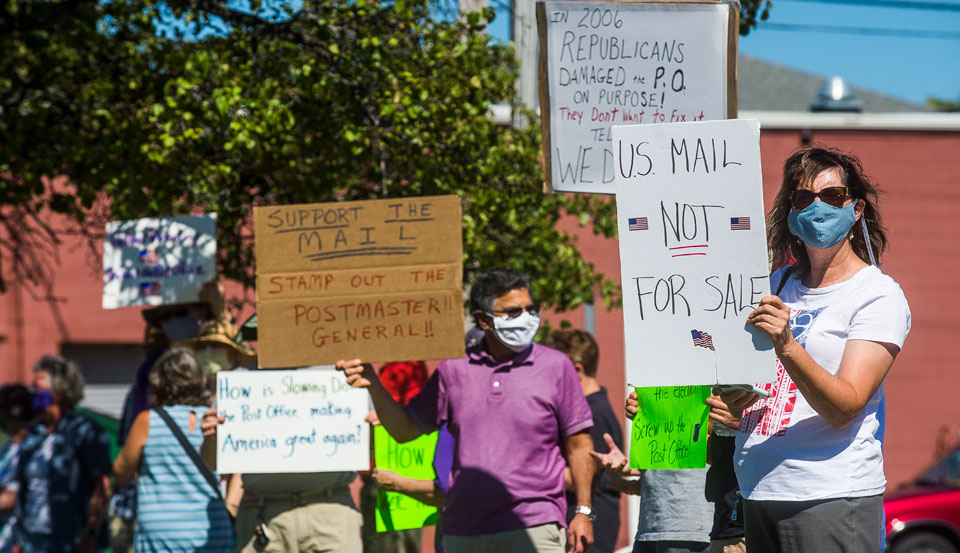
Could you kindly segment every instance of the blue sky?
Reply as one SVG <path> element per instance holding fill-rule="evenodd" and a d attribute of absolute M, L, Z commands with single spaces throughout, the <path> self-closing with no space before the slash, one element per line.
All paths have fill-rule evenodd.
<path fill-rule="evenodd" d="M 933 31 L 956 38 L 916 38 L 901 36 L 876 36 L 819 32 L 795 32 L 780 30 L 772 25 L 766 29 L 762 21 L 758 28 L 740 40 L 740 53 L 824 76 L 839 75 L 854 85 L 921 103 L 931 96 L 955 100 L 960 99 L 960 2 L 950 0 L 937 2 L 956 6 L 958 11 L 887 8 L 883 7 L 840 5 L 792 0 L 776 0 L 767 22 L 776 24 L 805 25 Z"/>
<path fill-rule="evenodd" d="M 740 38 L 739 50 L 743 54 L 828 78 L 837 74 L 853 85 L 921 104 L 932 96 L 953 100 L 960 100 L 960 0 L 931 0 L 936 3 L 955 6 L 957 10 L 911 9 L 848 5 L 796 0 L 775 0 L 769 19 L 745 37 Z M 862 34 L 782 30 L 779 25 L 793 26 L 800 25 L 935 32 L 955 38 L 915 38 L 903 36 L 875 36 Z M 509 38 L 509 16 L 504 9 L 491 26 L 491 35 L 505 39 Z"/>

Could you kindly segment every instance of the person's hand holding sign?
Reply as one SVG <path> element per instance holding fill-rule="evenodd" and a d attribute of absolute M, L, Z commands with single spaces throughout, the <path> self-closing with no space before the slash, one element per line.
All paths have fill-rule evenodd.
<path fill-rule="evenodd" d="M 798 345 L 794 339 L 790 327 L 790 316 L 789 309 L 777 295 L 770 295 L 761 299 L 759 306 L 748 315 L 747 322 L 768 334 L 774 344 L 777 355 L 781 357 L 786 349 Z"/>
<path fill-rule="evenodd" d="M 635 417 L 639 410 L 639 403 L 637 394 L 635 390 L 632 390 L 629 395 L 625 403 L 625 413 L 626 417 L 632 420 Z"/>
<path fill-rule="evenodd" d="M 728 413 L 735 419 L 739 420 L 745 410 L 756 402 L 761 397 L 755 393 L 741 389 L 725 388 L 714 388 L 713 393 L 719 395 L 722 401 L 726 405 Z"/>
<path fill-rule="evenodd" d="M 356 388 L 363 388 L 368 390 L 376 412 L 375 416 L 393 438 L 402 443 L 412 440 L 424 433 L 410 417 L 405 408 L 393 399 L 380 381 L 372 365 L 363 362 L 359 359 L 345 360 L 341 359 L 335 363 L 336 369 L 343 372 L 347 383 Z"/>
<path fill-rule="evenodd" d="M 354 359 L 349 361 L 343 360 L 337 361 L 336 368 L 344 373 L 347 383 L 356 388 L 369 388 L 375 378 L 375 373 L 372 365 L 363 363 L 360 359 Z"/>
<path fill-rule="evenodd" d="M 203 414 L 200 425 L 203 438 L 200 452 L 205 464 L 212 470 L 216 470 L 216 456 L 217 450 L 216 446 L 217 440 L 217 431 L 218 425 L 224 422 L 225 417 L 219 415 L 216 408 L 210 408 Z"/>
<path fill-rule="evenodd" d="M 704 401 L 711 407 L 709 417 L 715 424 L 721 424 L 735 431 L 739 426 L 741 417 L 733 414 L 728 407 L 717 394 L 718 390 L 713 390 L 714 395 Z"/>

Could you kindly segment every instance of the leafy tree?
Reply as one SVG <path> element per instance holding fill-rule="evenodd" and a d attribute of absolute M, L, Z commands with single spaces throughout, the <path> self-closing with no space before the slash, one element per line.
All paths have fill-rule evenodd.
<path fill-rule="evenodd" d="M 55 252 L 62 229 L 49 228 L 47 213 L 61 214 L 95 251 L 104 221 L 205 210 L 218 212 L 220 267 L 223 274 L 252 286 L 253 266 L 250 214 L 252 205 L 298 203 L 454 193 L 462 197 L 466 279 L 494 265 L 514 265 L 535 277 L 534 286 L 544 302 L 565 310 L 599 295 L 609 304 L 618 302 L 618 285 L 584 261 L 572 238 L 554 227 L 566 213 L 605 236 L 615 235 L 612 198 L 543 194 L 539 120 L 529 112 L 527 127 L 499 128 L 488 115 L 491 103 L 513 100 L 517 67 L 510 46 L 497 43 L 482 31 L 495 14 L 492 8 L 456 19 L 438 17 L 430 0 L 307 2 L 294 11 L 286 4 L 253 3 L 245 10 L 223 0 L 191 0 L 104 2 L 97 0 L 8 0 L 0 5 L 0 260 L 3 279 L 27 282 L 42 293 L 50 289 L 50 272 L 37 254 Z M 741 4 L 747 31 L 755 25 L 758 7 L 771 4 L 753 0 Z"/>
<path fill-rule="evenodd" d="M 931 97 L 926 102 L 929 107 L 937 111 L 950 112 L 960 112 L 960 97 L 954 100 Z"/>

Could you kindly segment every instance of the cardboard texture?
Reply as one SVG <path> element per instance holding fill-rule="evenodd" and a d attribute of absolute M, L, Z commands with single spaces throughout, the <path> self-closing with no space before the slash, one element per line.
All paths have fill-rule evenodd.
<path fill-rule="evenodd" d="M 710 396 L 710 388 L 706 386 L 661 387 L 636 388 L 639 410 L 632 423 L 630 451 L 630 468 L 644 469 L 702 469 L 706 465 L 709 407 L 704 400 Z"/>
<path fill-rule="evenodd" d="M 538 74 L 546 186 L 555 192 L 615 193 L 613 145 L 609 129 L 614 125 L 713 120 L 737 117 L 736 53 L 738 42 L 739 11 L 732 4 L 698 0 L 665 2 L 575 2 L 537 1 L 537 18 L 540 47 Z"/>
<path fill-rule="evenodd" d="M 290 367 L 334 362 L 340 359 L 360 358 L 371 363 L 460 357 L 464 355 L 463 332 L 461 207 L 458 196 L 425 197 L 280 206 L 254 207 L 254 216 L 257 271 L 258 350 L 260 367 Z"/>
<path fill-rule="evenodd" d="M 748 315 L 770 291 L 759 143 L 759 123 L 754 120 L 730 120 L 691 123 L 615 126 L 612 135 L 617 147 L 617 203 L 627 381 L 638 386 L 660 386 L 758 383 L 775 381 L 776 369 L 774 346 L 766 333 L 745 322 Z"/>
<path fill-rule="evenodd" d="M 103 264 L 103 288 L 102 305 L 104 309 L 148 305 L 152 306 L 195 302 L 204 282 L 216 276 L 216 213 L 194 216 L 151 218 L 108 222 L 105 229 Z"/>
<path fill-rule="evenodd" d="M 239 473 L 293 473 L 367 470 L 369 466 L 370 444 L 369 425 L 365 420 L 369 398 L 366 390 L 354 388 L 347 384 L 344 375 L 331 367 L 294 370 L 221 371 L 217 375 L 216 407 L 225 420 L 217 432 L 217 471 L 222 474 Z"/>
<path fill-rule="evenodd" d="M 421 436 L 407 443 L 399 443 L 391 437 L 383 426 L 374 426 L 375 467 L 392 471 L 402 476 L 420 480 L 434 480 L 436 476 L 432 465 L 438 437 L 437 432 Z M 397 492 L 379 490 L 375 513 L 375 524 L 377 532 L 418 528 L 436 524 L 437 508 L 423 503 L 407 495 Z"/>

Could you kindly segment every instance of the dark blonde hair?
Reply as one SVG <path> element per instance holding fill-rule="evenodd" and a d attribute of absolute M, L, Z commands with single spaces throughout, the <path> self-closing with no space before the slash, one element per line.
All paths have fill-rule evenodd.
<path fill-rule="evenodd" d="M 886 250 L 888 241 L 878 208 L 878 190 L 864 173 L 860 160 L 855 156 L 843 153 L 833 148 L 807 146 L 795 152 L 784 162 L 782 186 L 767 217 L 767 226 L 773 267 L 785 266 L 792 258 L 796 260 L 793 274 L 802 279 L 809 275 L 810 263 L 802 241 L 790 232 L 787 221 L 791 209 L 790 202 L 791 194 L 801 185 L 811 183 L 822 171 L 837 168 L 841 181 L 852 198 L 863 202 L 862 218 L 866 221 L 874 254 L 878 263 L 882 254 Z M 870 257 L 859 222 L 850 231 L 851 246 L 858 257 L 869 264 Z"/>
<path fill-rule="evenodd" d="M 203 371 L 196 360 L 192 352 L 183 348 L 173 348 L 162 355 L 157 361 L 151 370 L 149 378 L 152 389 L 150 395 L 150 403 L 154 407 L 177 405 L 200 406 L 208 406 L 211 402 L 211 395 L 206 389 L 206 379 Z"/>
<path fill-rule="evenodd" d="M 549 334 L 543 344 L 564 353 L 574 362 L 582 364 L 585 375 L 595 377 L 598 367 L 599 349 L 595 340 L 589 332 L 577 329 L 570 329 L 566 330 L 555 330 Z"/>

